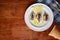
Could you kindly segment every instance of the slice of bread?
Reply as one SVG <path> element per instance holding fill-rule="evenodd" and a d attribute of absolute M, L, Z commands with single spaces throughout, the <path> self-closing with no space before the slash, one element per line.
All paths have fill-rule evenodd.
<path fill-rule="evenodd" d="M 49 34 L 51 36 L 52 36 L 57 39 L 60 40 L 60 31 L 58 30 L 56 26 L 54 26 L 52 30 Z"/>

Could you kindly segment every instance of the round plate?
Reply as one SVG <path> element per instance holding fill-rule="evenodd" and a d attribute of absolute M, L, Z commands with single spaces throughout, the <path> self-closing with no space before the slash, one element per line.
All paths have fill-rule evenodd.
<path fill-rule="evenodd" d="M 51 28 L 52 22 L 53 24 L 53 20 L 54 16 L 53 18 L 53 13 L 50 8 L 46 5 L 41 3 L 36 3 L 28 7 L 25 13 L 24 19 L 25 17 L 25 22 L 29 28 L 35 31 L 38 31 L 39 32 L 47 30 L 50 26 Z M 32 9 L 33 6 L 37 6 L 36 5 L 42 6 L 44 9 L 49 15 L 49 21 L 46 23 L 47 24 L 41 27 L 36 27 L 31 24 L 29 20 L 29 17 L 31 13 Z"/>

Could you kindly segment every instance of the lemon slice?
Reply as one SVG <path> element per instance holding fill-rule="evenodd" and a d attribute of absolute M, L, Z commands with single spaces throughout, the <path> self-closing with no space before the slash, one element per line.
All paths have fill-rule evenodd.
<path fill-rule="evenodd" d="M 36 19 L 32 21 L 34 22 L 33 23 L 36 25 L 39 23 Z"/>
<path fill-rule="evenodd" d="M 37 13 L 38 12 L 42 12 L 42 6 L 34 6 L 32 9 L 33 11 Z"/>

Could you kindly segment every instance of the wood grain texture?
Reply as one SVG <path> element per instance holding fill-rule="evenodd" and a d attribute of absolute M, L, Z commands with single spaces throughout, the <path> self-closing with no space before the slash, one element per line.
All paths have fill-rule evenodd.
<path fill-rule="evenodd" d="M 47 30 L 43 32 L 35 32 L 29 29 L 25 23 L 24 20 L 24 16 L 26 8 L 30 6 L 32 4 L 36 2 L 33 0 L 0 0 L 0 40 L 58 40 L 48 35 L 51 30 L 55 24 L 54 22 L 53 25 L 51 26 L 52 27 Z"/>

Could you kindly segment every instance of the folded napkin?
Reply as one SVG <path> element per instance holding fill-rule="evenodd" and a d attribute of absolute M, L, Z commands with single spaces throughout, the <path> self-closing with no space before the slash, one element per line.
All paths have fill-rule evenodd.
<path fill-rule="evenodd" d="M 54 21 L 58 24 L 60 25 L 60 4 L 55 0 L 36 0 L 36 2 L 45 4 L 50 7 L 53 12 L 54 17 Z"/>

